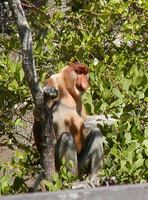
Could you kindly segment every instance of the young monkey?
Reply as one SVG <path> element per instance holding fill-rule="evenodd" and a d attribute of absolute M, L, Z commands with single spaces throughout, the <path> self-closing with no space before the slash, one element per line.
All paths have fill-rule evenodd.
<path fill-rule="evenodd" d="M 64 67 L 62 71 L 46 79 L 44 88 L 44 94 L 47 99 L 47 103 L 49 107 L 53 106 L 53 123 L 55 132 L 55 136 L 57 141 L 55 147 L 55 167 L 58 172 L 60 168 L 62 163 L 62 158 L 65 158 L 66 161 L 73 161 L 73 168 L 69 170 L 71 170 L 74 174 L 78 174 L 83 168 L 87 168 L 90 175 L 90 180 L 93 184 L 97 186 L 99 184 L 98 179 L 98 173 L 103 164 L 103 145 L 102 134 L 97 127 L 92 129 L 88 131 L 85 127 L 85 121 L 87 117 L 85 110 L 82 104 L 81 97 L 84 93 L 88 87 L 89 73 L 88 67 L 83 64 L 79 63 L 72 63 L 65 67 Z M 34 113 L 34 120 L 33 131 L 36 144 L 39 151 L 41 150 L 41 141 L 40 132 L 41 128 L 39 118 Z"/>

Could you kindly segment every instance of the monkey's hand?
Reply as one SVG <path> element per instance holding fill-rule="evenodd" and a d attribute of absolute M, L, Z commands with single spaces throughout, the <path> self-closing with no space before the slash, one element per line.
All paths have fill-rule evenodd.
<path fill-rule="evenodd" d="M 57 98 L 59 93 L 57 89 L 53 87 L 45 87 L 43 88 L 44 92 L 44 96 L 48 99 L 53 99 Z"/>

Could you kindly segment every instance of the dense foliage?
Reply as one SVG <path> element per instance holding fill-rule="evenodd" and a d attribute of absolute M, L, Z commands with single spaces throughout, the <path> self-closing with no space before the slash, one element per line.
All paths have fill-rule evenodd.
<path fill-rule="evenodd" d="M 147 113 L 148 91 L 148 74 L 146 58 L 147 56 L 147 44 L 146 19 L 148 4 L 147 0 L 131 0 L 127 1 L 119 0 L 104 0 L 80 1 L 73 2 L 72 0 L 68 10 L 64 11 L 59 7 L 60 1 L 57 2 L 58 6 L 51 9 L 51 6 L 36 8 L 32 5 L 25 7 L 26 15 L 31 27 L 34 40 L 34 54 L 38 73 L 41 81 L 44 77 L 45 73 L 50 69 L 57 71 L 68 62 L 78 60 L 89 66 L 90 70 L 90 89 L 84 98 L 84 101 L 87 111 L 92 114 L 111 114 L 118 119 L 116 123 L 110 127 L 106 125 L 102 127 L 105 138 L 104 168 L 101 173 L 102 182 L 106 176 L 110 180 L 113 176 L 116 184 L 148 182 L 148 132 Z M 0 162 L 0 191 L 2 194 L 23 192 L 28 190 L 28 184 L 27 180 L 35 175 L 39 169 L 34 163 L 38 160 L 34 147 L 32 150 L 32 142 L 28 143 L 17 140 L 18 127 L 21 126 L 25 127 L 25 121 L 22 120 L 22 116 L 30 109 L 32 109 L 32 103 L 21 65 L 21 56 L 20 43 L 14 21 L 8 24 L 10 30 L 4 31 L 0 35 L 1 51 L 0 64 L 0 92 L 1 96 L 0 103 L 0 128 L 1 145 L 11 148 L 14 154 L 10 162 Z M 53 184 L 48 187 L 52 190 L 61 189 L 65 187 L 65 182 L 70 183 L 68 182 L 64 166 L 61 179 L 55 175 Z M 63 187 L 61 180 L 64 182 Z M 7 11 L 4 8 L 3 12 Z"/>

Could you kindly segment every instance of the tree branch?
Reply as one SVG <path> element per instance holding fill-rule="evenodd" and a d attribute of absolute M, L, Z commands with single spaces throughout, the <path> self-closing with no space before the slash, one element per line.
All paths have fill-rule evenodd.
<path fill-rule="evenodd" d="M 36 72 L 34 58 L 33 58 L 32 39 L 32 35 L 27 21 L 20 1 L 18 0 L 10 0 L 10 3 L 16 22 L 20 38 L 22 47 L 23 68 L 23 69 L 25 73 L 25 76 L 29 85 L 30 90 L 32 94 L 33 100 L 35 104 L 36 107 L 37 105 L 41 103 L 37 101 L 41 99 L 42 99 L 42 90 L 39 84 Z"/>
<path fill-rule="evenodd" d="M 92 127 L 90 126 L 95 127 L 97 126 L 97 124 L 103 125 L 106 124 L 109 126 L 111 126 L 117 122 L 121 115 L 121 113 L 117 113 L 116 116 L 116 118 L 115 118 L 110 115 L 104 116 L 106 115 L 101 114 L 103 115 L 96 115 L 88 116 L 86 120 L 85 121 L 85 126 L 87 127 Z"/>
<path fill-rule="evenodd" d="M 28 83 L 33 99 L 37 112 L 40 113 L 40 119 L 42 128 L 42 132 L 41 132 L 43 151 L 41 156 L 45 178 L 49 181 L 52 171 L 51 171 L 54 165 L 54 155 L 52 149 L 53 148 L 52 143 L 54 135 L 53 129 L 52 126 L 52 113 L 50 109 L 48 107 L 44 99 L 42 88 L 40 87 L 35 67 L 35 63 L 33 55 L 33 51 L 32 36 L 30 28 L 25 16 L 20 0 L 10 0 L 9 3 L 11 9 L 15 18 L 19 34 L 21 42 L 22 50 L 22 54 L 23 68 L 25 75 L 25 77 Z"/>

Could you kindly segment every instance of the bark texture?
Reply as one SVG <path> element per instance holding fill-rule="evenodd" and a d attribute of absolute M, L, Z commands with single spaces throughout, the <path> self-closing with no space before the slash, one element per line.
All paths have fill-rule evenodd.
<path fill-rule="evenodd" d="M 52 113 L 51 109 L 49 109 L 44 99 L 43 91 L 39 83 L 36 71 L 33 53 L 33 49 L 32 36 L 30 28 L 25 16 L 20 0 L 11 0 L 9 1 L 10 9 L 12 10 L 17 26 L 22 48 L 22 56 L 23 68 L 25 75 L 25 77 L 28 83 L 30 91 L 32 95 L 35 106 L 38 113 L 40 113 L 40 118 L 42 125 L 42 129 L 41 133 L 43 150 L 41 157 L 44 175 L 46 180 L 50 180 L 50 179 L 54 164 L 54 159 L 53 148 L 52 143 L 54 135 L 52 125 Z"/>

